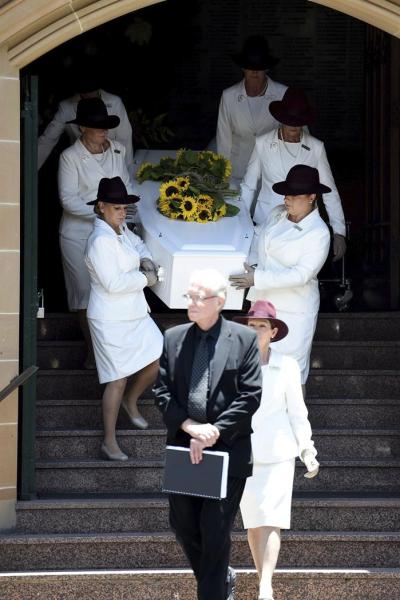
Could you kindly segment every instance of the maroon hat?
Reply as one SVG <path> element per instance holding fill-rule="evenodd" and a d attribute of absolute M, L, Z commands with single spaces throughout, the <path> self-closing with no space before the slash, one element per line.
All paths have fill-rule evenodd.
<path fill-rule="evenodd" d="M 294 87 L 290 87 L 286 91 L 282 99 L 278 101 L 274 101 L 270 103 L 269 108 L 271 114 L 277 121 L 285 125 L 297 127 L 302 126 L 309 125 L 315 120 L 316 114 L 315 109 L 310 106 L 306 95 L 302 89 Z"/>
<path fill-rule="evenodd" d="M 233 321 L 248 323 L 249 320 L 259 319 L 260 320 L 268 320 L 270 323 L 272 328 L 278 328 L 278 334 L 270 341 L 273 342 L 278 341 L 284 338 L 288 333 L 288 326 L 281 320 L 276 318 L 276 310 L 274 306 L 271 302 L 263 300 L 257 300 L 252 306 L 248 312 L 247 315 L 234 317 Z"/>
<path fill-rule="evenodd" d="M 320 193 L 322 194 L 331 192 L 331 188 L 321 183 L 319 179 L 319 173 L 317 169 L 307 165 L 299 164 L 291 168 L 288 173 L 285 181 L 273 184 L 272 188 L 274 192 L 280 195 L 290 195 L 294 196 L 299 195 L 317 194 Z"/>

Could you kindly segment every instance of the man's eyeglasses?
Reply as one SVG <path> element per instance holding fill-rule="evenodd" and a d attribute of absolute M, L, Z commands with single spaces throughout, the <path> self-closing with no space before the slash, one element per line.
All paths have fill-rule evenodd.
<path fill-rule="evenodd" d="M 218 297 L 215 295 L 207 296 L 197 295 L 186 293 L 187 294 L 183 294 L 183 298 L 185 298 L 188 302 L 190 301 L 196 304 L 202 303 L 207 300 L 213 298 Z"/>

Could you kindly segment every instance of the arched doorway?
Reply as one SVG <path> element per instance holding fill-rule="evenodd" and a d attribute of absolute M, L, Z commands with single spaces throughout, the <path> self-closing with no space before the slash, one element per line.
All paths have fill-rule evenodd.
<path fill-rule="evenodd" d="M 2 2 L 0 11 L 1 25 L 0 35 L 1 69 L 0 80 L 1 90 L 6 100 L 0 143 L 0 160 L 5 172 L 4 200 L 1 207 L 5 220 L 7 231 L 18 230 L 19 214 L 19 191 L 15 183 L 20 171 L 19 152 L 19 70 L 60 44 L 110 20 L 153 3 L 122 0 L 118 2 L 63 2 L 51 3 L 26 0 L 22 2 Z M 18 372 L 19 356 L 18 314 L 20 310 L 18 272 L 20 243 L 19 238 L 8 234 L 4 237 L 2 257 L 3 270 L 7 275 L 10 286 L 7 290 L 7 297 L 2 300 L 1 306 L 10 340 L 7 357 L 2 365 L 1 388 Z M 354 1 L 321 3 L 376 25 L 396 36 L 400 30 L 397 3 L 383 1 L 375 2 Z M 8 414 L 1 412 L 1 422 L 8 427 L 3 429 L 7 433 L 2 438 L 2 445 L 11 456 L 10 469 L 4 476 L 3 487 L 7 489 L 2 497 L 7 504 L 5 522 L 10 519 L 10 508 L 15 492 L 17 412 L 12 406 Z M 383 106 L 376 110 L 385 111 Z"/>

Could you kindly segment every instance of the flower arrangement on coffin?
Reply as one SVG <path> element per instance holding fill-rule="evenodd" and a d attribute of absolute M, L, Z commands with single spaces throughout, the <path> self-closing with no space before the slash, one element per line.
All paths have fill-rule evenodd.
<path fill-rule="evenodd" d="M 175 158 L 165 157 L 160 159 L 159 164 L 144 163 L 137 171 L 136 178 L 140 183 L 147 180 L 162 181 L 160 188 L 160 194 L 157 204 L 159 212 L 168 218 L 200 223 L 206 223 L 218 220 L 222 218 L 236 215 L 240 209 L 233 205 L 226 202 L 226 198 L 238 195 L 237 191 L 229 188 L 229 179 L 231 172 L 230 162 L 221 155 L 207 150 L 198 152 L 190 150 L 179 149 Z"/>

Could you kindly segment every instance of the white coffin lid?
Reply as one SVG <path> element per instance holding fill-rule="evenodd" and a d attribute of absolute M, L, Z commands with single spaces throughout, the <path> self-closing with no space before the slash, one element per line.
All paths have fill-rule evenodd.
<path fill-rule="evenodd" d="M 179 221 L 170 219 L 160 214 L 156 207 L 156 201 L 159 195 L 160 182 L 147 181 L 136 187 L 141 199 L 137 206 L 142 224 L 148 235 L 163 240 L 162 245 L 172 254 L 214 254 L 223 255 L 233 253 L 241 253 L 247 255 L 253 234 L 253 225 L 247 212 L 243 206 L 237 216 L 223 218 L 216 222 L 202 224 Z M 175 156 L 176 151 L 154 150 L 138 150 L 135 155 L 135 161 L 139 166 L 144 162 L 158 163 L 161 157 L 168 156 Z M 240 207 L 240 203 L 234 197 L 229 202 Z"/>

